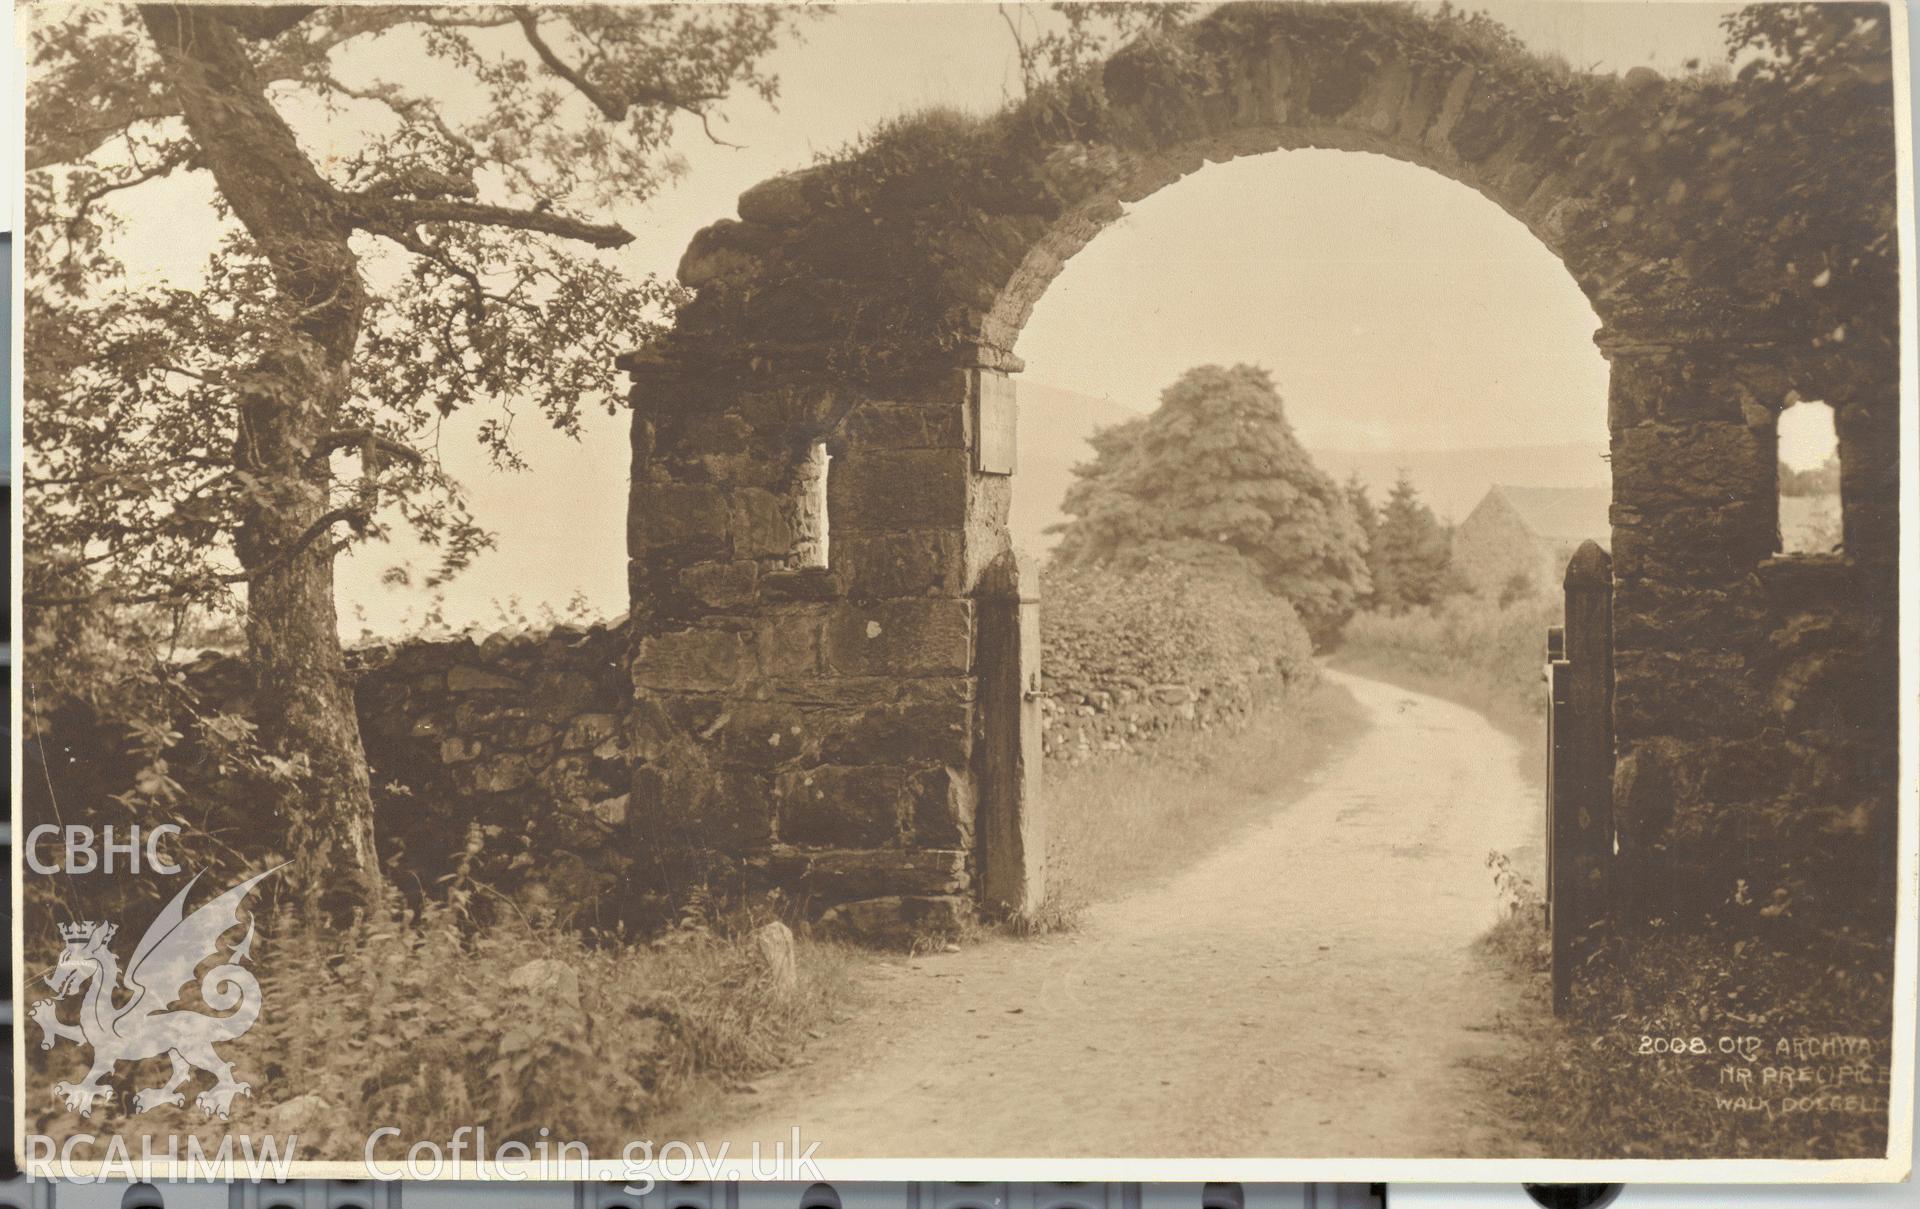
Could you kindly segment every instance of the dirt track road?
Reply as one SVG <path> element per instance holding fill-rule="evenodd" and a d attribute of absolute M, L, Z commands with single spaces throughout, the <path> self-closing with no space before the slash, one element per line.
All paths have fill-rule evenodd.
<path fill-rule="evenodd" d="M 1472 710 L 1353 675 L 1330 673 L 1366 707 L 1370 728 L 1299 796 L 1229 845 L 1160 885 L 1092 909 L 1077 933 L 1044 940 L 992 940 L 957 953 L 875 965 L 868 1000 L 799 1066 L 762 1081 L 756 1095 L 735 1100 L 740 1117 L 715 1132 L 740 1151 L 753 1139 L 787 1140 L 794 1124 L 829 1157 L 1453 1156 L 1512 1152 L 1498 1101 L 1461 1062 L 1495 1043 L 1487 1028 L 1498 1012 L 1524 1010 L 1468 946 L 1495 918 L 1486 853 L 1537 843 L 1537 804 L 1518 773 L 1513 741 Z"/>

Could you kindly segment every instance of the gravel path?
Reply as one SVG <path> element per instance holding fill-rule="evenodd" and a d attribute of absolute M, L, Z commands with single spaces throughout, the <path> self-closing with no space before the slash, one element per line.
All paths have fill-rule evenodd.
<path fill-rule="evenodd" d="M 1368 729 L 1291 801 L 1275 801 L 1270 819 L 1161 884 L 1091 909 L 1076 933 L 1042 940 L 995 939 L 955 953 L 873 963 L 861 1004 L 804 1061 L 732 1100 L 733 1121 L 712 1132 L 742 1152 L 752 1139 L 789 1140 L 794 1125 L 828 1157 L 981 1157 L 1056 1156 L 1445 1157 L 1512 1153 L 1516 1143 L 1497 1096 L 1465 1063 L 1496 1045 L 1495 1015 L 1528 1010 L 1470 946 L 1496 914 L 1487 853 L 1538 844 L 1539 805 L 1518 772 L 1513 741 L 1473 710 L 1347 673 L 1329 673 L 1366 707 Z"/>

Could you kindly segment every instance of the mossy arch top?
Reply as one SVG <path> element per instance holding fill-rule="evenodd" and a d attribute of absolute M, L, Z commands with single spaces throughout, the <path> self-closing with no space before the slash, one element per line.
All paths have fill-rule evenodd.
<path fill-rule="evenodd" d="M 1599 342 L 1612 364 L 1617 719 L 1622 843 L 1725 879 L 1713 845 L 1765 789 L 1731 785 L 1731 771 L 1780 743 L 1785 722 L 1769 682 L 1812 653 L 1781 657 L 1769 638 L 1792 610 L 1820 609 L 1847 589 L 1824 571 L 1787 603 L 1755 571 L 1776 551 L 1774 418 L 1792 376 L 1760 302 L 1681 289 L 1668 265 L 1638 260 L 1631 233 L 1580 189 L 1587 117 L 1597 105 L 1659 105 L 1670 84 L 1643 70 L 1620 82 L 1560 72 L 1471 26 L 1388 5 L 1231 4 L 1178 32 L 1126 47 L 1078 86 L 1047 91 L 990 120 L 936 114 L 885 129 L 848 157 L 763 183 L 740 197 L 739 216 L 702 230 L 680 262 L 681 281 L 698 292 L 665 339 L 626 358 L 635 383 L 629 554 L 636 643 L 635 823 L 663 853 L 660 890 L 723 866 L 796 891 L 855 929 L 917 928 L 966 910 L 993 858 L 975 841 L 983 787 L 980 610 L 1009 594 L 1008 478 L 980 459 L 981 421 L 1007 390 L 1019 328 L 1063 263 L 1133 202 L 1213 161 L 1304 146 L 1379 153 L 1437 171 L 1478 191 L 1525 224 L 1567 267 L 1604 322 Z M 1890 481 L 1882 456 L 1858 449 L 1847 534 L 1857 559 L 1891 560 Z M 826 493 L 831 565 L 808 568 L 794 552 L 816 530 L 809 453 L 823 440 L 833 457 Z"/>

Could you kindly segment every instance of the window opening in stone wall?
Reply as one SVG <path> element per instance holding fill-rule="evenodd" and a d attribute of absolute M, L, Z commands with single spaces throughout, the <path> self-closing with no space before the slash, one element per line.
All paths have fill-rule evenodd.
<path fill-rule="evenodd" d="M 1835 552 L 1842 548 L 1842 523 L 1839 450 L 1833 408 L 1823 402 L 1800 402 L 1785 409 L 1777 424 L 1779 475 L 1779 526 L 1783 554 L 1819 554 Z"/>
<path fill-rule="evenodd" d="M 831 458 L 824 441 L 815 441 L 810 445 L 797 466 L 792 489 L 795 517 L 794 565 L 800 567 L 827 567 L 829 552 L 829 527 L 827 497 L 828 476 Z"/>

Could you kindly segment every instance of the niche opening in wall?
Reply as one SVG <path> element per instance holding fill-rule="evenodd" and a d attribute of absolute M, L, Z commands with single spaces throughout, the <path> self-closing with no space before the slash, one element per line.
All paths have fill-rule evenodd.
<path fill-rule="evenodd" d="M 1840 455 L 1833 408 L 1824 402 L 1796 402 L 1781 413 L 1777 426 L 1778 464 L 1778 515 L 1782 554 L 1825 554 L 1839 551 L 1842 546 L 1842 516 L 1840 486 Z"/>
<path fill-rule="evenodd" d="M 831 457 L 824 441 L 816 440 L 809 445 L 796 466 L 792 488 L 795 539 L 792 560 L 795 567 L 828 567 L 829 527 L 827 488 Z"/>

